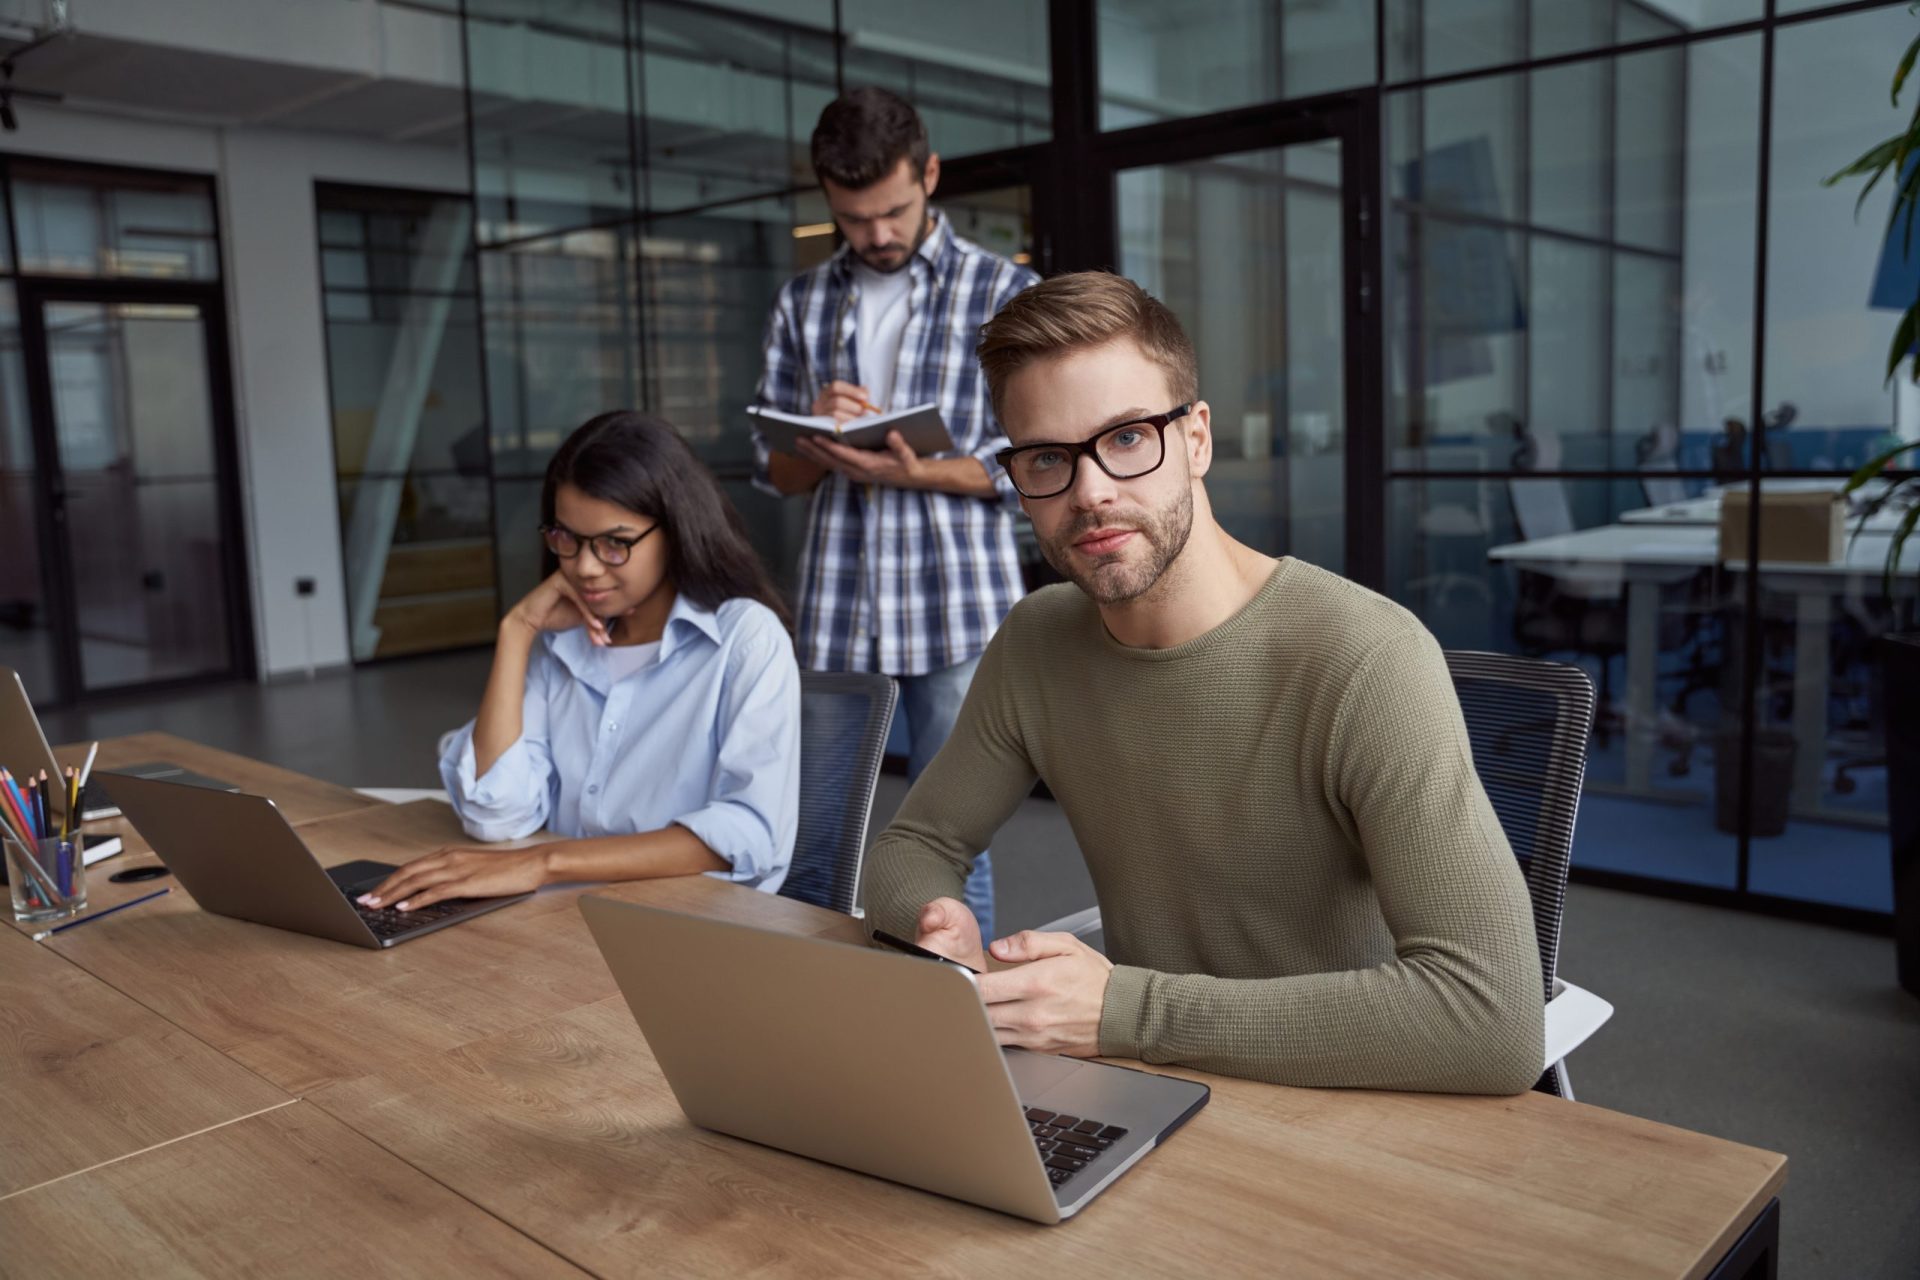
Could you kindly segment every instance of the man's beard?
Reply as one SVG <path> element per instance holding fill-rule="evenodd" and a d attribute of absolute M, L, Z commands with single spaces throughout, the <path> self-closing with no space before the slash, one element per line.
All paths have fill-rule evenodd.
<path fill-rule="evenodd" d="M 1100 605 L 1116 605 L 1132 601 L 1149 592 L 1184 549 L 1192 531 L 1193 503 L 1191 487 L 1183 487 L 1175 504 L 1155 512 L 1143 512 L 1134 520 L 1116 520 L 1112 513 L 1090 512 L 1072 522 L 1056 539 L 1040 539 L 1039 546 L 1048 563 Z M 1144 563 L 1124 560 L 1127 547 L 1089 568 L 1082 569 L 1071 544 L 1099 528 L 1133 528 L 1146 543 L 1150 553 Z"/>
<path fill-rule="evenodd" d="M 868 269 L 880 274 L 894 274 L 904 269 L 909 265 L 932 230 L 933 220 L 929 211 L 923 205 L 923 214 L 920 228 L 913 242 L 893 265 L 882 265 L 871 260 L 865 253 L 855 250 L 855 255 Z"/>

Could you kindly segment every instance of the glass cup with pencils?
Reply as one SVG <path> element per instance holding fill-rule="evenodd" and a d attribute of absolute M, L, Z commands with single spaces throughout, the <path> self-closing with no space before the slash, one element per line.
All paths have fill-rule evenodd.
<path fill-rule="evenodd" d="M 0 768 L 0 841 L 15 920 L 37 922 L 60 920 L 81 914 L 88 907 L 82 835 L 78 828 L 77 780 L 71 769 L 63 784 L 49 781 L 44 773 L 23 785 L 7 771 Z"/>

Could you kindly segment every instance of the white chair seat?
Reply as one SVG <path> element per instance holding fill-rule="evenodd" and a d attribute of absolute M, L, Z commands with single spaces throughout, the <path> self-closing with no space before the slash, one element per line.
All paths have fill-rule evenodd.
<path fill-rule="evenodd" d="M 394 788 L 362 787 L 355 789 L 358 794 L 390 804 L 403 804 L 429 799 L 450 803 L 447 793 L 441 788 Z"/>

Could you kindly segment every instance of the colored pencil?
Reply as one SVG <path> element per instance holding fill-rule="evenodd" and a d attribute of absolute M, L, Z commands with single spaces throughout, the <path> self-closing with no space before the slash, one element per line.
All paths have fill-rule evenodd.
<path fill-rule="evenodd" d="M 68 801 L 64 834 L 71 835 L 80 824 L 80 789 L 77 770 L 72 766 L 68 766 L 66 772 Z"/>
<path fill-rule="evenodd" d="M 80 788 L 84 789 L 90 777 L 100 744 L 96 739 L 90 747 L 82 765 L 78 779 Z"/>
<path fill-rule="evenodd" d="M 7 809 L 7 816 L 22 840 L 29 845 L 33 843 L 31 835 L 31 825 L 27 820 L 24 799 L 17 783 L 8 770 L 0 768 L 0 782 L 4 782 L 4 788 L 0 788 L 0 807 Z"/>
<path fill-rule="evenodd" d="M 41 941 L 55 934 L 84 924 L 168 894 L 173 886 L 167 886 L 148 894 L 87 915 L 32 935 L 33 941 Z"/>

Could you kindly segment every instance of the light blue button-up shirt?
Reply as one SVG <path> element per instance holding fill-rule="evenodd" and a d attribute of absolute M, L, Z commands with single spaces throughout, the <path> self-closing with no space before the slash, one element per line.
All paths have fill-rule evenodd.
<path fill-rule="evenodd" d="M 572 837 L 636 834 L 679 823 L 732 866 L 716 876 L 774 893 L 787 875 L 797 830 L 800 722 L 799 677 L 790 639 L 773 612 L 758 602 L 733 598 L 711 612 L 680 596 L 669 614 L 656 662 L 617 680 L 582 627 L 541 636 L 529 658 L 521 737 L 478 778 L 471 722 L 452 736 L 440 761 L 441 776 L 466 832 L 480 842 L 521 838 L 541 828 Z"/>

